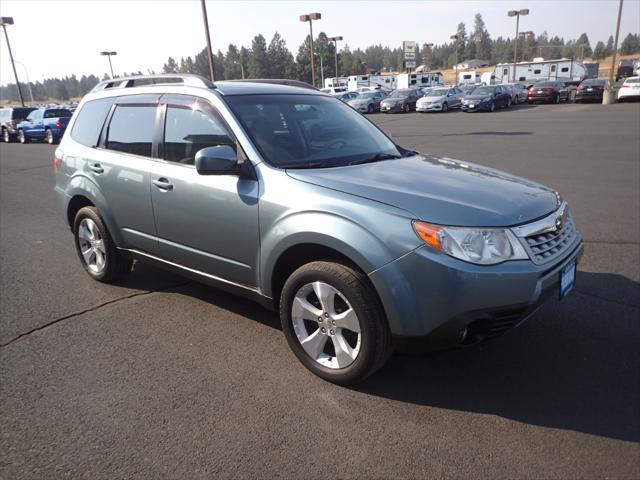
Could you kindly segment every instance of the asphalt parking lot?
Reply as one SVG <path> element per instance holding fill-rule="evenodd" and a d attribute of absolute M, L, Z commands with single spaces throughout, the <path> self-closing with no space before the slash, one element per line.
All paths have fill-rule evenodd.
<path fill-rule="evenodd" d="M 8 479 L 65 478 L 431 478 L 435 477 L 498 478 L 638 478 L 640 458 L 640 104 L 601 105 L 522 106 L 492 113 L 374 114 L 370 118 L 407 147 L 500 168 L 558 188 L 571 205 L 586 248 L 573 292 L 563 302 L 552 301 L 521 327 L 492 342 L 429 356 L 396 356 L 375 376 L 353 389 L 333 386 L 308 373 L 289 351 L 275 315 L 243 300 L 138 263 L 130 276 L 117 286 L 91 282 L 82 269 L 53 194 L 53 147 L 40 144 L 0 146 L 0 477 Z"/>

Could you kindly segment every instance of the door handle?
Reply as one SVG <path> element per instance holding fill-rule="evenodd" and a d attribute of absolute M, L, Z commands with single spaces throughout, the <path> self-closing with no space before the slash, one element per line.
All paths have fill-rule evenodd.
<path fill-rule="evenodd" d="M 98 163 L 94 163 L 96 164 L 90 164 L 89 167 L 93 172 L 97 174 L 101 174 L 104 172 L 104 168 Z"/>
<path fill-rule="evenodd" d="M 166 191 L 172 190 L 174 186 L 166 178 L 162 177 L 158 178 L 160 179 L 152 180 L 153 184 L 160 189 Z"/>

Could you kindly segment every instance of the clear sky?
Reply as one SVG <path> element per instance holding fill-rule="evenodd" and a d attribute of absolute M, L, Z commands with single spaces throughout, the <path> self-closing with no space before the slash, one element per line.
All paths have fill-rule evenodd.
<path fill-rule="evenodd" d="M 573 39 L 586 32 L 593 48 L 598 40 L 605 41 L 615 30 L 618 0 L 577 0 L 381 1 L 222 1 L 206 0 L 214 50 L 226 51 L 229 43 L 249 46 L 253 36 L 262 33 L 269 40 L 276 30 L 281 33 L 294 55 L 308 31 L 308 24 L 298 21 L 299 14 L 321 12 L 322 19 L 314 23 L 314 34 L 324 30 L 329 36 L 342 35 L 351 49 L 376 44 L 400 47 L 403 40 L 445 43 L 462 20 L 471 31 L 475 13 L 481 13 L 492 38 L 515 35 L 515 19 L 507 17 L 506 10 L 530 8 L 530 15 L 521 18 L 520 29 Z M 31 82 L 57 76 L 91 74 L 102 75 L 109 70 L 106 58 L 98 56 L 101 50 L 114 50 L 119 53 L 113 60 L 116 73 L 152 69 L 159 71 L 168 57 L 193 56 L 206 46 L 199 0 L 84 0 L 68 1 L 46 0 L 0 0 L 0 16 L 13 16 L 15 24 L 7 28 L 15 59 L 25 65 Z M 621 39 L 629 33 L 640 33 L 640 0 L 624 0 Z M 0 84 L 14 81 L 3 34 L 0 40 Z M 25 69 L 18 64 L 18 76 L 25 77 Z"/>

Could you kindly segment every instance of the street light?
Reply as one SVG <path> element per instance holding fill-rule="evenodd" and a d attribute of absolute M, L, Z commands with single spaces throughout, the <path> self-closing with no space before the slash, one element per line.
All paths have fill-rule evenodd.
<path fill-rule="evenodd" d="M 315 88 L 316 85 L 315 80 L 315 70 L 313 48 L 313 42 L 312 21 L 321 19 L 321 13 L 309 13 L 311 14 L 302 15 L 301 14 L 299 18 L 301 22 L 309 22 L 310 30 L 310 52 L 311 62 L 312 84 Z"/>
<path fill-rule="evenodd" d="M 527 37 L 532 37 L 535 35 L 533 31 L 523 31 L 525 32 L 520 32 L 519 35 L 520 38 L 524 39 Z M 523 51 L 522 56 L 524 62 L 524 45 L 523 47 Z"/>
<path fill-rule="evenodd" d="M 334 36 L 336 37 L 331 37 L 327 40 L 335 42 L 334 43 L 335 63 L 335 75 L 336 75 L 334 84 L 334 88 L 335 88 L 340 85 L 339 84 L 338 61 L 338 56 L 337 41 L 342 41 L 344 37 L 340 36 Z"/>
<path fill-rule="evenodd" d="M 14 60 L 14 62 L 22 66 L 23 70 L 24 70 L 30 95 L 31 103 L 34 104 L 34 98 L 30 81 L 27 68 L 23 62 L 16 60 Z"/>
<path fill-rule="evenodd" d="M 20 100 L 23 107 L 25 106 L 24 100 L 18 79 L 17 73 L 11 49 L 7 32 L 6 27 L 8 25 L 13 25 L 14 21 L 12 17 L 0 17 L 0 24 L 3 28 L 11 61 L 14 74 L 16 80 L 16 84 L 18 91 Z"/>
<path fill-rule="evenodd" d="M 244 70 L 243 65 L 241 61 L 234 61 L 232 62 L 236 65 L 240 65 L 241 71 L 241 75 L 243 80 L 245 79 L 244 72 Z"/>
<path fill-rule="evenodd" d="M 433 46 L 435 44 L 431 43 L 425 43 L 423 44 L 423 48 L 425 51 L 425 64 L 427 68 L 427 70 L 430 70 L 430 68 L 428 60 L 428 53 L 429 51 Z"/>
<path fill-rule="evenodd" d="M 102 56 L 107 56 L 108 58 L 110 69 L 111 74 L 111 78 L 114 78 L 113 69 L 112 67 L 111 56 L 113 56 L 117 55 L 117 52 L 113 51 L 103 51 L 99 53 Z"/>
<path fill-rule="evenodd" d="M 450 38 L 454 40 L 454 45 L 455 61 L 454 68 L 456 75 L 456 81 L 457 83 L 457 78 L 458 50 L 458 40 L 460 36 L 456 34 L 455 35 L 451 35 Z"/>
<path fill-rule="evenodd" d="M 508 11 L 508 16 L 517 18 L 516 26 L 515 43 L 514 51 L 513 74 L 513 82 L 515 83 L 516 74 L 517 52 L 518 37 L 519 23 L 519 16 L 525 16 L 529 14 L 529 9 L 522 9 L 520 10 L 514 10 Z"/>

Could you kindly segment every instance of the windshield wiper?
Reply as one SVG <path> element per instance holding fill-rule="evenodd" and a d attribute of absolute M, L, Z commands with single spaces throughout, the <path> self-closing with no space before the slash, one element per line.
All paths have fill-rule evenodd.
<path fill-rule="evenodd" d="M 370 157 L 359 160 L 354 161 L 347 164 L 348 165 L 357 165 L 361 164 L 370 163 L 386 160 L 397 159 L 401 158 L 401 156 L 387 153 L 378 153 Z"/>
<path fill-rule="evenodd" d="M 290 163 L 279 164 L 277 165 L 279 168 L 292 169 L 304 169 L 321 168 L 325 168 L 339 166 L 334 164 L 325 162 L 292 162 Z"/>

